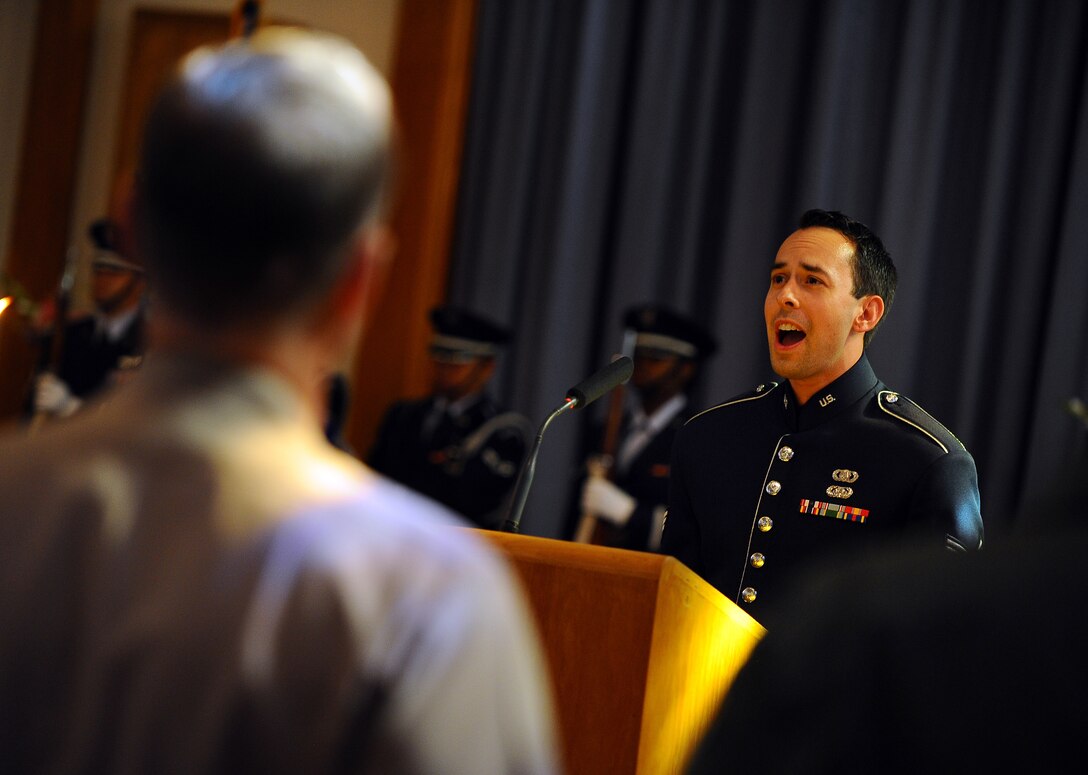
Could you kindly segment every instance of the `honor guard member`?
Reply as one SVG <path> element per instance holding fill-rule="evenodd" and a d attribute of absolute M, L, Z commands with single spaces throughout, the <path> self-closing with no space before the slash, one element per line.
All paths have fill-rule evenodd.
<path fill-rule="evenodd" d="M 874 373 L 863 350 L 893 302 L 897 270 L 880 240 L 866 226 L 838 212 L 811 210 L 802 216 L 799 228 L 783 242 L 772 265 L 764 309 L 771 365 L 784 382 L 771 382 L 692 417 L 676 436 L 663 547 L 764 623 L 791 602 L 781 598 L 787 579 L 808 563 L 842 553 L 857 553 L 909 533 L 929 534 L 932 545 L 958 552 L 980 549 L 983 533 L 975 464 L 961 441 L 914 402 L 883 384 Z"/>
<path fill-rule="evenodd" d="M 135 367 L 142 358 L 145 342 L 145 279 L 143 267 L 129 259 L 119 224 L 110 218 L 100 218 L 90 224 L 88 233 L 95 250 L 91 265 L 90 291 L 94 307 L 93 313 L 72 318 L 64 324 L 62 347 L 58 363 L 49 364 L 53 337 L 48 331 L 53 321 L 39 321 L 37 326 L 41 332 L 42 358 L 34 384 L 32 401 L 34 413 L 57 418 L 68 417 L 77 411 L 83 403 L 111 385 L 118 372 Z"/>
<path fill-rule="evenodd" d="M 666 509 L 672 446 L 677 431 L 689 416 L 689 390 L 703 363 L 717 348 L 715 340 L 701 325 L 665 307 L 647 304 L 630 308 L 623 317 L 624 329 L 634 336 L 633 373 L 628 384 L 636 400 L 623 419 L 609 478 L 594 473 L 598 466 L 588 465 L 590 473 L 582 483 L 580 503 L 583 514 L 591 514 L 604 523 L 598 535 L 597 543 L 635 550 L 657 550 L 660 545 L 662 526 Z"/>
<path fill-rule="evenodd" d="M 494 530 L 500 525 L 506 500 L 512 489 L 534 431 L 526 418 L 517 413 L 503 410 L 485 391 L 494 373 L 498 352 L 509 340 L 508 332 L 494 323 L 467 310 L 448 306 L 432 310 L 430 317 L 434 332 L 429 351 L 433 368 L 432 395 L 422 400 L 397 402 L 387 410 L 367 462 L 372 468 L 454 509 L 477 526 Z"/>

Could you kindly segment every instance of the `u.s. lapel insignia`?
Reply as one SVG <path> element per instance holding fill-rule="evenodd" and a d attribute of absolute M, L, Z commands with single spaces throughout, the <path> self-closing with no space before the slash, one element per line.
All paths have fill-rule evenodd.
<path fill-rule="evenodd" d="M 837 482 L 846 483 L 853 483 L 857 481 L 859 477 L 858 472 L 846 469 L 835 469 L 832 474 L 832 479 Z"/>

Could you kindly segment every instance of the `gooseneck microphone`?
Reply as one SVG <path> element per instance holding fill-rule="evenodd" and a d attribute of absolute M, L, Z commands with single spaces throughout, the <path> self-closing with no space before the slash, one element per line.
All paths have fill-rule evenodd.
<path fill-rule="evenodd" d="M 535 467 L 544 432 L 552 421 L 563 412 L 584 408 L 612 389 L 629 379 L 633 370 L 633 361 L 627 356 L 618 356 L 608 365 L 568 390 L 564 403 L 551 412 L 541 425 L 538 431 L 528 455 L 520 471 L 509 510 L 502 527 L 503 532 L 518 532 L 521 518 L 535 471 Z"/>
<path fill-rule="evenodd" d="M 593 402 L 612 389 L 628 380 L 633 372 L 633 360 L 626 356 L 619 356 L 609 364 L 567 391 L 567 401 L 573 400 L 575 404 L 572 408 L 581 409 Z"/>

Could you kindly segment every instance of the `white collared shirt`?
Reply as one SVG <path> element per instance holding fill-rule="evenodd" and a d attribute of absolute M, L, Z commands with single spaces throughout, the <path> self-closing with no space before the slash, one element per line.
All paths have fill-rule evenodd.
<path fill-rule="evenodd" d="M 685 407 L 688 400 L 685 394 L 677 394 L 667 401 L 651 415 L 647 416 L 640 407 L 635 410 L 631 427 L 632 431 L 628 433 L 621 445 L 616 459 L 618 472 L 625 472 L 631 462 L 660 431 L 670 423 Z"/>
<path fill-rule="evenodd" d="M 140 312 L 140 307 L 136 306 L 129 310 L 112 317 L 107 317 L 96 313 L 96 333 L 110 342 L 115 342 L 120 339 L 133 321 Z"/>

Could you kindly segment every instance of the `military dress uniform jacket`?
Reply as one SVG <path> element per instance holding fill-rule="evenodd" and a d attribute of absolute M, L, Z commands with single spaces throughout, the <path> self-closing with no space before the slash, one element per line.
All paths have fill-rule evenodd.
<path fill-rule="evenodd" d="M 983 533 L 975 464 L 961 441 L 909 399 L 885 387 L 863 356 L 856 365 L 801 406 L 788 384 L 771 383 L 694 416 L 678 433 L 671 473 L 669 508 L 663 535 L 662 552 L 671 553 L 763 623 L 771 610 L 789 603 L 780 596 L 789 579 L 810 562 L 828 559 L 839 553 L 858 553 L 909 533 L 928 532 L 934 544 L 958 551 L 979 549 Z"/>
<path fill-rule="evenodd" d="M 432 418 L 433 428 L 427 422 L 438 409 L 435 398 L 395 403 L 386 413 L 367 462 L 375 470 L 450 507 L 479 527 L 496 528 L 502 523 L 503 508 L 516 480 L 532 431 L 528 421 L 519 414 L 504 411 L 487 395 L 482 396 L 458 415 L 443 413 L 440 418 Z"/>

